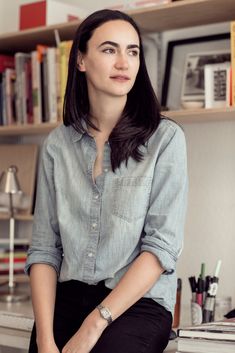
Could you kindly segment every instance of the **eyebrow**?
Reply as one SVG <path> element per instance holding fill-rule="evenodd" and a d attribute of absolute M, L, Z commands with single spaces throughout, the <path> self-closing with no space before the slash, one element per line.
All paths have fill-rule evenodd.
<path fill-rule="evenodd" d="M 107 45 L 108 44 L 113 46 L 117 48 L 121 47 L 120 46 L 118 43 L 111 41 L 104 41 L 106 42 L 102 42 L 98 47 L 99 48 L 104 45 Z M 127 44 L 127 49 L 131 49 L 136 48 L 140 49 L 139 45 L 135 44 L 129 44 L 128 46 Z"/>

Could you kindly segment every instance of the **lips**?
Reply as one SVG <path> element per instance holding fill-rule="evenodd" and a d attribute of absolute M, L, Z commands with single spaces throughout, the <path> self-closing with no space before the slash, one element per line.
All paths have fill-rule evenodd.
<path fill-rule="evenodd" d="M 131 78 L 125 75 L 117 75 L 109 77 L 114 80 L 121 81 L 121 82 L 125 81 L 129 81 L 130 79 Z"/>

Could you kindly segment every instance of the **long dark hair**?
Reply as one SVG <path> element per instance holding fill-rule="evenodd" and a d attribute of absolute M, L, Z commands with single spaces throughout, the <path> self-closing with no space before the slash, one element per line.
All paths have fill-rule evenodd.
<path fill-rule="evenodd" d="M 113 171 L 120 166 L 122 161 L 128 162 L 128 158 L 131 157 L 138 162 L 143 159 L 143 155 L 139 149 L 140 145 L 145 145 L 148 140 L 157 128 L 161 119 L 160 112 L 160 107 L 152 86 L 148 75 L 143 52 L 143 47 L 139 29 L 133 19 L 126 14 L 119 11 L 105 9 L 95 12 L 89 16 L 81 23 L 76 32 L 70 54 L 68 72 L 68 77 L 64 100 L 63 115 L 63 121 L 66 126 L 71 125 L 79 132 L 87 132 L 84 127 L 84 120 L 88 126 L 98 130 L 89 119 L 89 111 L 90 107 L 85 73 L 78 70 L 77 65 L 78 52 L 87 53 L 87 44 L 96 28 L 109 21 L 118 20 L 123 20 L 130 23 L 134 28 L 139 36 L 140 46 L 140 64 L 136 79 L 134 84 L 127 96 L 127 101 L 121 117 L 109 136 L 109 142 L 111 150 L 111 163 Z"/>

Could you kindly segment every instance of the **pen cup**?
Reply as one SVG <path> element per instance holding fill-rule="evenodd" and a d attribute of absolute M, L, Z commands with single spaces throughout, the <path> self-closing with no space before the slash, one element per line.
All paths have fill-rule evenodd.
<path fill-rule="evenodd" d="M 191 315 L 192 325 L 198 325 L 202 323 L 202 308 L 198 303 L 191 301 Z"/>

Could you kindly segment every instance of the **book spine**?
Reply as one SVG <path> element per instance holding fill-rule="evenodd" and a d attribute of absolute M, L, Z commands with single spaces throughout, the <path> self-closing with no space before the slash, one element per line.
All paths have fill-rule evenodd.
<path fill-rule="evenodd" d="M 24 88 L 25 87 L 24 82 L 24 62 L 23 53 L 16 53 L 15 56 L 16 79 L 16 115 L 17 123 L 21 125 L 24 121 L 24 114 L 26 114 L 25 102 L 24 97 L 25 97 Z"/>
<path fill-rule="evenodd" d="M 232 20 L 230 29 L 231 39 L 230 38 L 231 46 L 231 68 L 232 72 L 231 76 L 232 76 L 231 80 L 232 94 L 231 104 L 234 108 L 235 106 L 235 21 L 233 21 Z"/>
<path fill-rule="evenodd" d="M 41 78 L 40 73 L 41 67 L 40 62 L 38 56 L 39 56 L 37 51 L 36 50 L 31 53 L 32 77 L 32 88 L 33 108 L 33 119 L 34 123 L 39 124 L 42 122 L 42 111 L 41 92 Z"/>
<path fill-rule="evenodd" d="M 7 125 L 7 115 L 6 98 L 6 75 L 5 70 L 2 75 L 2 114 L 3 124 L 4 126 Z"/>
<path fill-rule="evenodd" d="M 48 87 L 48 71 L 47 56 L 47 52 L 44 52 L 43 55 L 42 63 L 43 73 L 43 87 L 44 105 L 44 120 L 45 122 L 49 122 L 49 105 L 48 98 L 49 100 Z"/>
<path fill-rule="evenodd" d="M 48 81 L 48 101 L 49 121 L 52 122 L 57 122 L 57 100 L 56 79 L 56 48 L 51 47 L 47 49 L 47 67 L 48 77 L 47 75 Z"/>
<path fill-rule="evenodd" d="M 0 55 L 0 73 L 1 73 L 7 68 L 11 68 L 13 69 L 15 64 L 14 60 L 14 56 L 2 55 Z"/>

